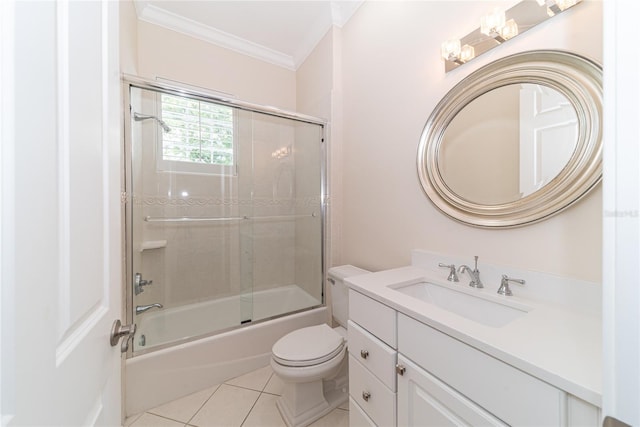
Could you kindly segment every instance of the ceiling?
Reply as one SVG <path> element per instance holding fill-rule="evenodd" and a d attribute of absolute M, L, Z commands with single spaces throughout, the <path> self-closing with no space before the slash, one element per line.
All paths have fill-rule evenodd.
<path fill-rule="evenodd" d="M 256 1 L 234 0 L 134 0 L 138 19 L 168 28 L 271 63 L 293 70 L 298 68 L 333 24 L 342 28 L 364 0 L 275 1 L 268 0 Z"/>

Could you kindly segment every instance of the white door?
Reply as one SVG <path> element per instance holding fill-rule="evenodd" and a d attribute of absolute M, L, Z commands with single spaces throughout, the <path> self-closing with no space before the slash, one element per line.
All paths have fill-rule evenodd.
<path fill-rule="evenodd" d="M 118 3 L 110 1 L 53 1 L 31 2 L 4 0 L 0 4 L 0 68 L 1 196 L 2 234 L 1 259 L 2 289 L 1 300 L 0 381 L 2 425 L 119 425 L 121 421 L 121 347 L 109 345 L 109 334 L 113 321 L 121 315 L 120 124 L 118 54 Z"/>
<path fill-rule="evenodd" d="M 578 121 L 576 113 L 570 102 L 561 94 L 555 90 L 541 85 L 523 84 L 520 89 L 520 191 L 523 196 L 529 195 L 538 190 L 548 183 L 562 171 L 575 150 L 578 138 Z"/>
<path fill-rule="evenodd" d="M 624 30 L 637 27 L 637 17 L 640 12 L 640 3 L 636 0 L 618 0 L 604 3 L 604 97 L 605 101 L 603 171 L 603 315 L 604 351 L 603 415 L 613 417 L 632 426 L 640 425 L 640 174 L 640 58 L 637 47 L 640 40 L 640 32 Z"/>

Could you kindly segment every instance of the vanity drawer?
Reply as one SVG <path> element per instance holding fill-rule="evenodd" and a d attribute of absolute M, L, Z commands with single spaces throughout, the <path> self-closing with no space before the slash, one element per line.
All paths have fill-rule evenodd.
<path fill-rule="evenodd" d="M 520 426 L 548 426 L 563 425 L 563 403 L 566 399 L 564 392 L 484 353 L 430 327 L 404 315 L 399 315 L 399 352 L 404 355 L 447 384 L 508 424 Z"/>
<path fill-rule="evenodd" d="M 356 323 L 393 348 L 397 348 L 396 331 L 396 312 L 395 310 L 368 297 L 356 291 L 349 289 L 349 317 Z"/>
<path fill-rule="evenodd" d="M 396 414 L 396 394 L 388 388 L 377 378 L 366 369 L 353 355 L 349 355 L 349 391 L 350 395 L 353 399 L 378 426 L 395 426 Z"/>
<path fill-rule="evenodd" d="M 396 375 L 395 371 L 396 357 L 397 352 L 353 322 L 349 320 L 348 325 L 348 342 L 349 352 L 364 366 L 368 369 L 389 388 L 393 391 L 396 391 Z"/>

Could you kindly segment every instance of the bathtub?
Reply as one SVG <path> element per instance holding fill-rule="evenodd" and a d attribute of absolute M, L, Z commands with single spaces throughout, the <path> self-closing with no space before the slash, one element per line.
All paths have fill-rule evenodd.
<path fill-rule="evenodd" d="M 329 319 L 327 308 L 321 307 L 249 325 L 199 339 L 168 346 L 173 342 L 208 333 L 213 329 L 221 330 L 237 326 L 240 312 L 243 297 L 236 296 L 148 313 L 140 318 L 134 340 L 135 354 L 148 348 L 165 347 L 126 359 L 125 370 L 125 411 L 127 416 L 141 412 L 269 364 L 272 345 L 281 337 L 292 330 L 325 322 Z M 253 309 L 252 322 L 319 304 L 316 300 L 297 286 L 290 285 L 269 290 L 256 292 L 251 295 Z M 144 334 L 144 345 L 140 344 Z"/>

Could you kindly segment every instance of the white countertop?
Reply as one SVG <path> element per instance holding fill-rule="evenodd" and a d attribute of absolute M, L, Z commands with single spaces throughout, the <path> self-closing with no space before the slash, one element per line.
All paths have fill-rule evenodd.
<path fill-rule="evenodd" d="M 507 297 L 498 295 L 495 280 L 485 283 L 485 289 L 475 289 L 467 286 L 468 278 L 462 274 L 458 283 L 446 282 L 448 270 L 431 270 L 413 266 L 357 276 L 345 279 L 349 287 L 469 345 L 598 407 L 602 407 L 602 327 L 600 314 L 583 309 L 584 304 L 575 308 L 543 299 L 536 299 L 517 296 L 521 288 L 511 285 L 515 296 Z M 429 303 L 397 291 L 388 286 L 417 283 L 427 281 L 473 294 L 481 295 L 487 299 L 507 303 L 521 304 L 531 308 L 527 314 L 501 327 L 486 326 Z M 539 277 L 533 273 L 534 281 Z"/>

